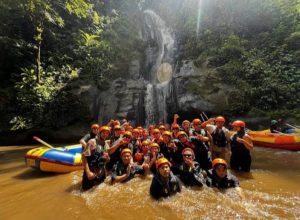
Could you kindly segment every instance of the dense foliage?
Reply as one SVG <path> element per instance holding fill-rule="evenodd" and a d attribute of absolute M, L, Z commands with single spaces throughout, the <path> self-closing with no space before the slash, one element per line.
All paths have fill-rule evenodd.
<path fill-rule="evenodd" d="M 195 64 L 200 67 L 205 64 L 211 68 L 215 68 L 224 82 L 232 86 L 234 90 L 231 95 L 229 112 L 234 115 L 252 112 L 263 112 L 285 116 L 291 116 L 300 117 L 300 46 L 300 0 L 270 0 L 262 1 L 216 0 L 204 1 L 193 1 L 184 5 L 181 9 L 181 16 L 176 25 L 183 48 L 180 59 L 193 59 Z M 198 22 L 196 17 L 200 17 Z"/>
<path fill-rule="evenodd" d="M 255 0 L 249 1 L 229 0 L 72 0 L 1 0 L 0 5 L 0 129 L 25 129 L 43 126 L 56 127 L 66 126 L 81 118 L 83 121 L 90 118 L 88 107 L 78 98 L 81 86 L 91 84 L 101 90 L 108 88 L 110 80 L 118 76 L 126 77 L 129 64 L 134 59 L 143 62 L 145 47 L 139 33 L 142 25 L 142 9 L 152 8 L 175 30 L 178 48 L 176 60 L 193 59 L 196 66 L 204 66 L 215 69 L 224 83 L 231 85 L 233 89 L 228 110 L 229 114 L 239 114 L 267 112 L 276 116 L 288 113 L 300 118 L 299 106 L 300 100 L 300 0 Z"/>

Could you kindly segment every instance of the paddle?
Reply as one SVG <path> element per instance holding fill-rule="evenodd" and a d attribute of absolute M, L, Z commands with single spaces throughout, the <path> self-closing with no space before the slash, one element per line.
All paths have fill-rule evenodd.
<path fill-rule="evenodd" d="M 292 128 L 296 129 L 300 129 L 300 127 L 291 125 L 287 123 L 286 124 L 286 125 Z"/>
<path fill-rule="evenodd" d="M 206 118 L 207 121 L 209 119 L 205 113 L 206 112 L 202 112 L 201 115 L 205 116 L 203 117 Z"/>
<path fill-rule="evenodd" d="M 55 148 L 53 146 L 47 143 L 36 136 L 33 136 L 33 139 L 46 146 L 52 149 Z"/>

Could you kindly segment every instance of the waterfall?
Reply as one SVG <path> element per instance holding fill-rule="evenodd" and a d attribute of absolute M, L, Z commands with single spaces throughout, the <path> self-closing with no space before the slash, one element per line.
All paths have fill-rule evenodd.
<path fill-rule="evenodd" d="M 173 56 L 174 44 L 174 40 L 171 29 L 167 27 L 165 23 L 154 11 L 150 10 L 144 10 L 145 19 L 143 31 L 143 38 L 147 46 L 145 51 L 146 55 L 145 66 L 146 71 L 144 78 L 149 81 L 147 85 L 146 97 L 145 98 L 146 121 L 146 125 L 153 124 L 151 123 L 166 122 L 167 120 L 167 107 L 166 100 L 170 89 L 169 86 L 169 82 L 172 76 Z"/>

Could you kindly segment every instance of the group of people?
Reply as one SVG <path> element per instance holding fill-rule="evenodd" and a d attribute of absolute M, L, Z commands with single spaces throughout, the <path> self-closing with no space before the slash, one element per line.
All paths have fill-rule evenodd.
<path fill-rule="evenodd" d="M 226 170 L 230 167 L 235 170 L 249 172 L 251 164 L 251 157 L 250 150 L 254 147 L 251 138 L 245 131 L 245 122 L 238 120 L 232 123 L 234 132 L 230 132 L 225 126 L 225 118 L 221 116 L 203 121 L 197 118 L 192 121 L 184 120 L 179 126 L 178 121 L 179 116 L 175 113 L 173 122 L 171 126 L 167 124 L 151 125 L 147 128 L 139 127 L 134 128 L 125 120 L 121 122 L 117 120 L 111 120 L 106 126 L 100 126 L 94 123 L 91 127 L 91 131 L 80 140 L 82 147 L 82 159 L 84 168 L 82 180 L 82 189 L 87 190 L 98 184 L 102 183 L 109 173 L 111 176 L 111 183 L 123 183 L 128 181 L 133 178 L 136 174 L 145 175 L 152 173 L 153 177 L 150 189 L 150 194 L 154 199 L 158 199 L 170 196 L 181 191 L 182 185 L 189 186 L 196 186 L 200 187 L 207 185 L 217 191 L 231 187 L 235 187 L 241 196 L 238 179 Z"/>

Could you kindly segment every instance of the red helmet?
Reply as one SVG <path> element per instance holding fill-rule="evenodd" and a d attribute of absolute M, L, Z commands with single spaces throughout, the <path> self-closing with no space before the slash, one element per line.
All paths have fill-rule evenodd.
<path fill-rule="evenodd" d="M 106 126 L 102 126 L 101 128 L 100 126 L 99 133 L 101 133 L 102 131 L 106 131 L 110 132 L 110 127 Z"/>
<path fill-rule="evenodd" d="M 192 123 L 194 125 L 202 122 L 201 121 L 201 120 L 197 118 L 193 120 Z"/>
<path fill-rule="evenodd" d="M 215 118 L 215 121 L 218 122 L 225 122 L 225 118 L 223 116 L 219 116 Z"/>
<path fill-rule="evenodd" d="M 99 125 L 97 124 L 92 124 L 91 127 L 91 129 L 99 129 Z"/>
<path fill-rule="evenodd" d="M 165 164 L 169 164 L 167 165 L 171 166 L 171 163 L 165 158 L 163 157 L 159 159 L 156 161 L 156 169 L 158 169 L 161 165 Z"/>
<path fill-rule="evenodd" d="M 215 166 L 219 164 L 224 165 L 227 169 L 227 163 L 224 159 L 220 158 L 217 158 L 213 160 L 212 163 L 212 167 L 215 168 Z"/>
<path fill-rule="evenodd" d="M 232 125 L 232 126 L 241 127 L 245 128 L 246 126 L 245 122 L 240 120 L 237 120 L 233 122 Z"/>

